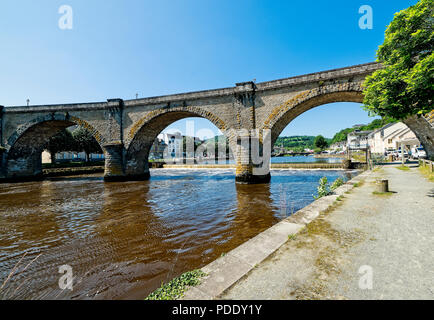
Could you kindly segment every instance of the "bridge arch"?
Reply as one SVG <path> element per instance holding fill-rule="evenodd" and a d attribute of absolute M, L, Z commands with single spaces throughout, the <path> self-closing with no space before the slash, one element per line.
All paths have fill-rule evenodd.
<path fill-rule="evenodd" d="M 273 146 L 279 136 L 286 126 L 296 118 L 305 112 L 316 107 L 326 104 L 338 102 L 348 102 L 363 103 L 363 91 L 361 83 L 346 83 L 344 84 L 322 86 L 309 90 L 303 91 L 299 93 L 279 106 L 275 107 L 263 124 L 260 132 L 267 129 L 271 130 L 271 145 Z"/>
<path fill-rule="evenodd" d="M 43 115 L 33 119 L 15 130 L 7 139 L 6 150 L 6 162 L 7 176 L 12 178 L 15 177 L 30 178 L 42 175 L 42 167 L 41 154 L 50 138 L 58 133 L 62 130 L 75 125 L 81 126 L 89 130 L 92 135 L 104 151 L 105 138 L 95 128 L 86 121 L 77 117 L 66 114 L 51 114 L 49 115 Z"/>
<path fill-rule="evenodd" d="M 125 140 L 125 148 L 126 152 L 125 159 L 125 173 L 128 179 L 145 179 L 149 178 L 149 172 L 148 159 L 150 150 L 156 138 L 166 127 L 175 122 L 182 119 L 192 117 L 197 117 L 207 119 L 217 127 L 225 136 L 229 138 L 229 148 L 234 151 L 232 140 L 229 135 L 229 129 L 226 123 L 220 118 L 211 112 L 199 107 L 187 107 L 173 107 L 165 109 L 157 109 L 148 113 L 131 127 Z"/>

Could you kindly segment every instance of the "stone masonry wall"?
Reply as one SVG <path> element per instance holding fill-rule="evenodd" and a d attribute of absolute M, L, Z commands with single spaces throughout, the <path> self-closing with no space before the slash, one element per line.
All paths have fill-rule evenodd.
<path fill-rule="evenodd" d="M 323 104 L 334 102 L 359 102 L 363 101 L 362 84 L 365 77 L 382 66 L 376 63 L 360 65 L 260 83 L 247 82 L 239 83 L 234 87 L 133 100 L 110 99 L 106 102 L 62 105 L 51 105 L 26 107 L 0 108 L 0 156 L 1 160 L 0 179 L 5 176 L 20 175 L 32 176 L 40 173 L 40 152 L 49 138 L 60 130 L 74 124 L 82 126 L 90 130 L 106 154 L 105 176 L 109 180 L 135 178 L 145 179 L 149 176 L 148 155 L 155 138 L 165 127 L 178 120 L 188 117 L 200 117 L 208 119 L 228 137 L 231 150 L 237 161 L 237 180 L 248 183 L 256 179 L 252 176 L 255 166 L 252 160 L 252 146 L 249 141 L 259 141 L 259 149 L 262 150 L 263 137 L 261 132 L 259 137 L 251 133 L 253 129 L 271 130 L 271 145 L 286 126 L 296 117 L 310 109 Z M 432 128 L 419 119 L 409 119 L 405 122 L 418 136 L 429 154 L 433 155 Z M 256 181 L 265 182 L 269 179 L 269 173 L 263 172 Z M 247 133 L 247 145 L 243 144 L 246 140 L 240 139 L 240 129 Z"/>

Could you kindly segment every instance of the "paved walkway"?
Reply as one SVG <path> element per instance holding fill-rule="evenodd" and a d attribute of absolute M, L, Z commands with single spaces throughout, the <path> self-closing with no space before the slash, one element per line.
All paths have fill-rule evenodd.
<path fill-rule="evenodd" d="M 408 171 L 399 170 L 394 166 L 385 166 L 372 174 L 363 184 L 344 196 L 335 208 L 323 214 L 254 269 L 219 298 L 225 299 L 434 299 L 434 184 L 425 179 L 414 166 Z M 376 178 L 389 179 L 390 189 L 396 193 L 389 195 L 374 195 Z"/>

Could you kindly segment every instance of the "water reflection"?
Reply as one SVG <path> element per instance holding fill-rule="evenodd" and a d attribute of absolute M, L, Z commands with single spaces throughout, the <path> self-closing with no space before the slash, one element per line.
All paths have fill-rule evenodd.
<path fill-rule="evenodd" d="M 17 262 L 27 252 L 15 274 L 0 293 L 2 298 L 41 299 L 108 299 L 143 298 L 158 286 L 183 272 L 203 266 L 276 223 L 290 212 L 295 211 L 311 202 L 319 179 L 325 175 L 331 180 L 344 175 L 344 171 L 298 171 L 278 170 L 272 171 L 272 183 L 267 185 L 235 185 L 233 170 L 177 170 L 152 170 L 152 180 L 143 182 L 105 183 L 100 176 L 87 176 L 71 178 L 55 178 L 41 182 L 0 185 L 0 284 L 4 281 Z M 72 266 L 75 279 L 73 291 L 61 291 L 58 286 L 59 276 L 58 267 L 66 264 Z M 23 268 L 31 262 L 30 266 L 23 272 Z"/>

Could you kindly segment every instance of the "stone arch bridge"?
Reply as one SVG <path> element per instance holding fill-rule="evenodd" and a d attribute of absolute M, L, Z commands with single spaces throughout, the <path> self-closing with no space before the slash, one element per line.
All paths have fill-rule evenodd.
<path fill-rule="evenodd" d="M 106 180 L 133 180 L 149 178 L 148 155 L 155 138 L 165 127 L 178 120 L 188 117 L 203 117 L 210 121 L 226 135 L 237 163 L 236 178 L 238 182 L 251 183 L 266 182 L 270 180 L 269 167 L 255 174 L 255 168 L 262 164 L 253 162 L 252 147 L 254 138 L 262 144 L 262 136 L 258 137 L 251 133 L 253 129 L 268 130 L 271 146 L 285 127 L 295 118 L 306 111 L 320 105 L 335 102 L 363 102 L 362 85 L 365 77 L 381 67 L 377 62 L 254 84 L 253 82 L 239 83 L 234 87 L 132 100 L 110 99 L 105 102 L 23 107 L 0 107 L 0 156 L 1 162 L 0 179 L 12 180 L 17 179 L 35 179 L 42 176 L 41 153 L 49 138 L 63 129 L 73 125 L 79 125 L 89 129 L 104 151 L 106 159 L 104 176 Z M 406 124 L 414 131 L 429 153 L 433 154 L 432 129 L 421 119 L 409 119 Z M 240 139 L 239 132 L 244 132 L 246 140 Z M 241 141 L 247 141 L 247 145 Z"/>

